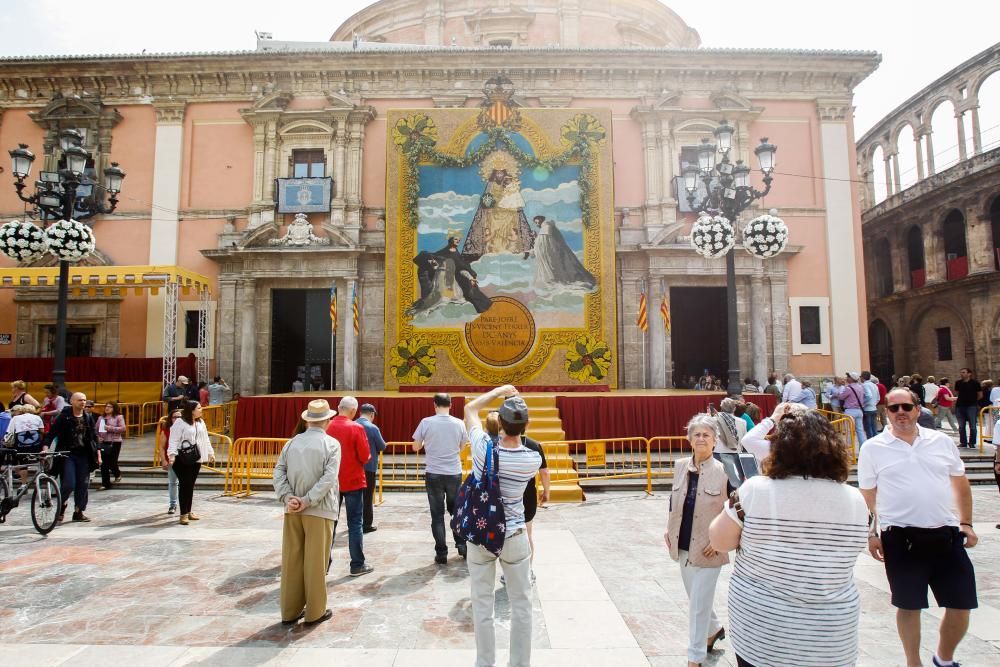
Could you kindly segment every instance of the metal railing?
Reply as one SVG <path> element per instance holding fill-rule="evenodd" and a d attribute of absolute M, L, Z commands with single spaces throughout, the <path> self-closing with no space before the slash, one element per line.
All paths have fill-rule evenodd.
<path fill-rule="evenodd" d="M 165 416 L 166 413 L 165 404 L 161 401 L 143 403 L 140 408 L 140 417 L 138 421 L 140 430 L 140 433 L 144 433 L 148 430 L 156 428 L 161 417 Z"/>
<path fill-rule="evenodd" d="M 995 444 L 996 436 L 995 427 L 1000 417 L 1000 407 L 994 406 L 986 406 L 981 409 L 978 414 L 978 447 L 981 454 L 984 450 L 984 443 Z"/>
<path fill-rule="evenodd" d="M 271 479 L 281 450 L 289 439 L 281 438 L 240 438 L 231 444 L 228 454 L 223 495 L 230 496 L 248 497 L 254 493 L 251 487 L 252 479 Z"/>

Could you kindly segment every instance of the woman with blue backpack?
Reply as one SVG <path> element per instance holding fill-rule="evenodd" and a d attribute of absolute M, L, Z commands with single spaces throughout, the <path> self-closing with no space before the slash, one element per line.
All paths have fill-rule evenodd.
<path fill-rule="evenodd" d="M 541 464 L 540 454 L 524 446 L 521 438 L 528 425 L 528 407 L 512 385 L 504 385 L 466 403 L 464 416 L 472 451 L 473 471 L 463 484 L 456 506 L 453 528 L 468 540 L 468 564 L 471 586 L 471 597 L 477 653 L 476 665 L 495 665 L 494 596 L 497 560 L 503 569 L 511 610 L 509 667 L 526 667 L 530 666 L 532 622 L 530 546 L 526 530 L 523 498 L 528 482 L 534 478 Z M 501 397 L 505 399 L 498 412 L 500 423 L 499 437 L 494 441 L 483 429 L 478 412 Z"/>

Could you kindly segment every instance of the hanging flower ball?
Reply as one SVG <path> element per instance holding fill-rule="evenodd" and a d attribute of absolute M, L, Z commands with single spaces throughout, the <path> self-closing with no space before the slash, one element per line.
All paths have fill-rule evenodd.
<path fill-rule="evenodd" d="M 735 232 L 731 223 L 724 217 L 720 215 L 711 216 L 703 214 L 696 220 L 691 233 L 691 244 L 698 254 L 709 259 L 717 258 L 726 254 L 735 245 Z"/>
<path fill-rule="evenodd" d="M 45 233 L 41 228 L 32 223 L 25 220 L 13 220 L 0 226 L 0 250 L 9 257 L 19 262 L 31 262 L 42 256 L 47 248 Z"/>
<path fill-rule="evenodd" d="M 80 261 L 96 249 L 96 240 L 90 227 L 76 220 L 62 220 L 52 224 L 44 231 L 48 242 L 48 250 L 58 259 L 70 262 Z"/>
<path fill-rule="evenodd" d="M 771 258 L 781 253 L 786 248 L 789 236 L 789 230 L 783 220 L 773 215 L 763 214 L 749 221 L 744 229 L 743 235 L 744 239 L 743 245 L 750 254 L 762 259 Z"/>

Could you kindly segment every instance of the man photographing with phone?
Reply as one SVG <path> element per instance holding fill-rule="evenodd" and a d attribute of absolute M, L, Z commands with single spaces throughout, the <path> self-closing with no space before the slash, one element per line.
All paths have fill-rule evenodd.
<path fill-rule="evenodd" d="M 939 606 L 945 608 L 940 630 L 940 638 L 933 664 L 939 667 L 951 667 L 955 649 L 967 631 L 971 610 L 977 607 L 975 572 L 966 550 L 975 546 L 978 540 L 972 524 L 972 494 L 963 463 L 952 440 L 940 432 L 918 426 L 919 400 L 907 387 L 896 387 L 885 396 L 890 426 L 862 446 L 858 464 L 858 483 L 872 514 L 869 536 L 869 550 L 873 557 L 884 563 L 892 597 L 891 602 L 897 609 L 897 626 L 909 667 L 920 666 L 921 610 L 928 607 L 927 588 L 931 589 Z"/>

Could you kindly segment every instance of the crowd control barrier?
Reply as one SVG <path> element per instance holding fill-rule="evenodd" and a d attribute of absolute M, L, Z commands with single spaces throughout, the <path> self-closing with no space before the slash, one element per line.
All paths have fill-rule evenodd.
<path fill-rule="evenodd" d="M 995 444 L 996 435 L 994 431 L 997 421 L 1000 417 L 1000 407 L 992 406 L 986 406 L 979 411 L 978 420 L 978 444 L 980 453 L 984 452 L 984 443 Z"/>
<path fill-rule="evenodd" d="M 151 429 L 155 429 L 161 417 L 165 416 L 165 404 L 161 401 L 143 403 L 140 408 L 140 417 L 139 421 L 141 434 Z"/>
<path fill-rule="evenodd" d="M 251 483 L 253 479 L 269 479 L 273 477 L 273 472 L 280 452 L 289 439 L 281 438 L 241 438 L 233 442 L 228 452 L 223 495 L 245 497 L 252 495 Z"/>

